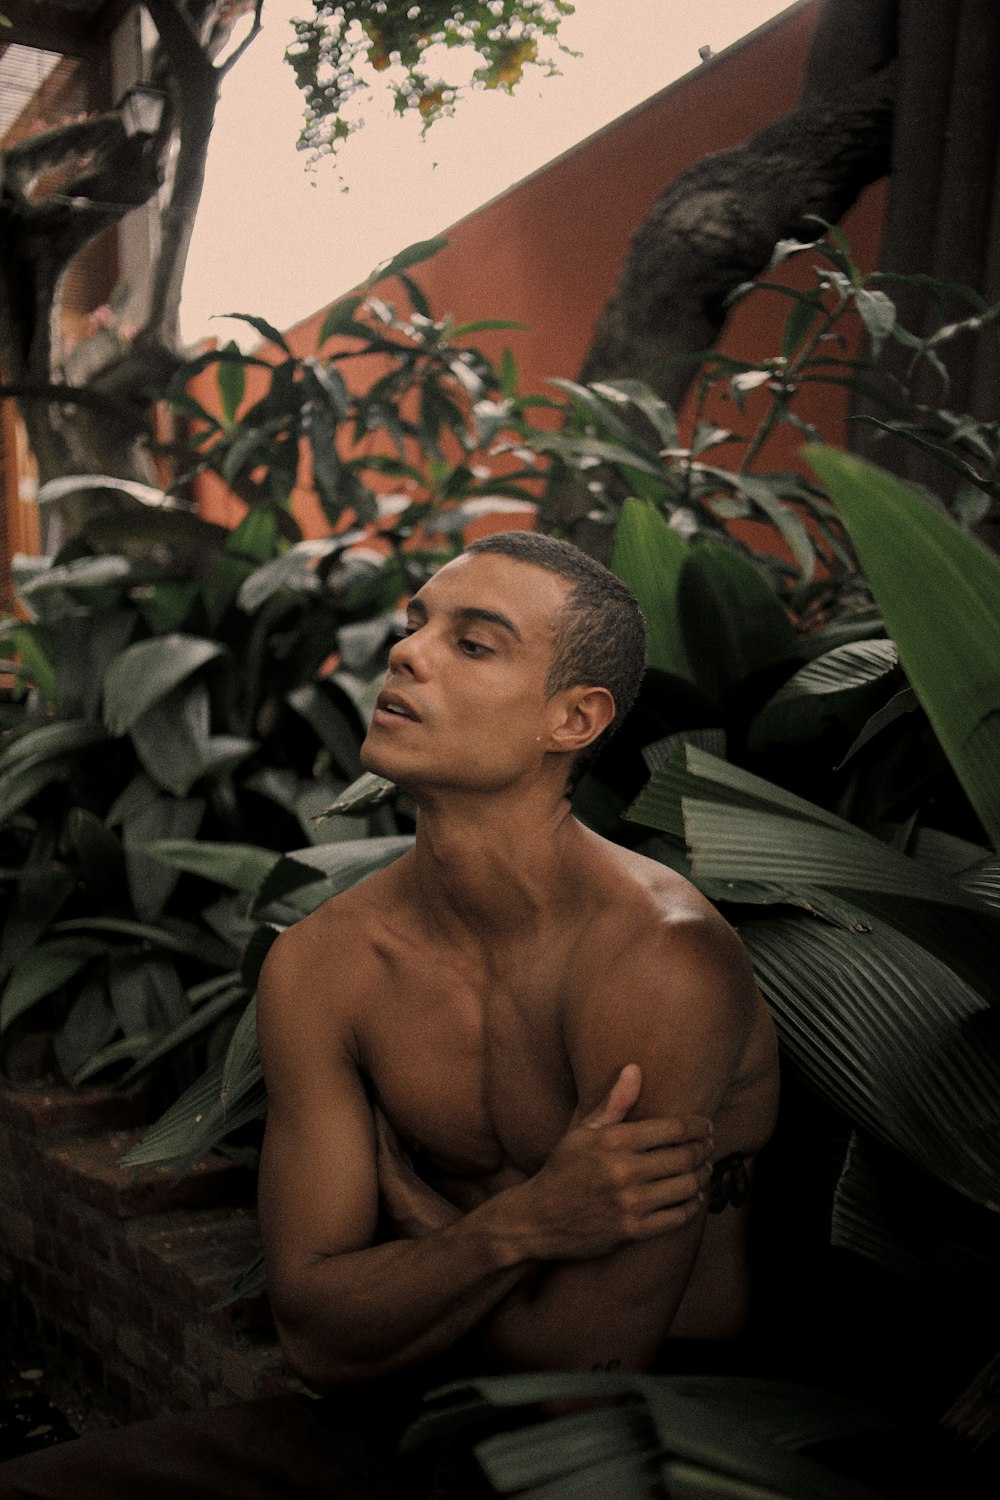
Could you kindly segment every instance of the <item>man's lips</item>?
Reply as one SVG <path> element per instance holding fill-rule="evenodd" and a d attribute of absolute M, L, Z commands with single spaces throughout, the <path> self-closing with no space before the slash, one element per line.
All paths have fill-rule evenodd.
<path fill-rule="evenodd" d="M 406 720 L 419 723 L 420 717 L 413 705 L 402 695 L 392 690 L 383 690 L 376 702 L 376 712 L 384 717 L 389 719 Z"/>

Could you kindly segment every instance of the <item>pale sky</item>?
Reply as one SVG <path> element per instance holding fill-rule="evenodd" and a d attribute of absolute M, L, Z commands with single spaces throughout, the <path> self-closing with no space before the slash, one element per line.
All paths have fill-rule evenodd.
<path fill-rule="evenodd" d="M 716 53 L 789 6 L 789 0 L 578 0 L 577 11 L 560 28 L 565 43 L 583 55 L 559 58 L 560 78 L 531 67 L 512 97 L 502 90 L 466 95 L 453 118 L 438 120 L 422 139 L 418 120 L 402 119 L 373 97 L 364 106 L 365 125 L 343 147 L 336 167 L 327 161 L 311 172 L 295 147 L 303 101 L 282 53 L 293 37 L 289 18 L 309 11 L 309 0 L 265 0 L 263 31 L 228 75 L 219 105 L 181 307 L 182 338 L 235 337 L 247 348 L 257 339 L 212 315 L 251 312 L 284 330 L 361 282 L 373 267 L 405 246 L 438 233 L 701 63 L 698 49 L 709 45 Z"/>

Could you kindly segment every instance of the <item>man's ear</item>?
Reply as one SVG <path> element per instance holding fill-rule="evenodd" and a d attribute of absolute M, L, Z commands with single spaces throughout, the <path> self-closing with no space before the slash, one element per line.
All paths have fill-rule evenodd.
<path fill-rule="evenodd" d="M 577 753 L 596 740 L 615 718 L 616 707 L 613 696 L 607 688 L 580 685 L 557 694 L 553 704 L 559 708 L 559 715 L 549 735 L 547 749 L 564 753 Z"/>

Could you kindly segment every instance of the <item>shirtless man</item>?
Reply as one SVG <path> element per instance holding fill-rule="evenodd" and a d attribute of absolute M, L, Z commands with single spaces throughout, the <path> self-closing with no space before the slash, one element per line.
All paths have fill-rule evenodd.
<path fill-rule="evenodd" d="M 457 1373 L 534 1369 L 649 1368 L 673 1341 L 724 1340 L 740 1331 L 747 1309 L 746 1208 L 735 1203 L 709 1214 L 712 1166 L 729 1159 L 741 1187 L 773 1127 L 778 1089 L 775 1038 L 743 948 L 729 926 L 687 881 L 663 866 L 604 841 L 572 817 L 566 786 L 632 702 L 643 670 L 644 628 L 634 597 L 611 574 L 570 546 L 520 531 L 480 541 L 437 573 L 409 603 L 407 634 L 396 645 L 362 753 L 364 764 L 410 791 L 420 808 L 414 849 L 391 867 L 324 905 L 278 938 L 260 975 L 257 1017 L 270 1104 L 258 1189 L 272 1306 L 289 1365 L 327 1401 L 292 1397 L 143 1423 L 0 1467 L 0 1500 L 59 1500 L 298 1497 L 414 1497 L 425 1490 L 382 1460 L 426 1389 Z M 455 1494 L 474 1492 L 467 1474 Z"/>
<path fill-rule="evenodd" d="M 726 921 L 674 871 L 603 840 L 573 818 L 565 789 L 576 764 L 634 698 L 643 665 L 642 617 L 628 589 L 572 547 L 518 531 L 475 543 L 414 595 L 362 752 L 363 764 L 410 791 L 420 807 L 413 851 L 287 931 L 273 947 L 259 980 L 259 1031 L 270 1101 L 259 1197 L 274 1312 L 289 1363 L 316 1389 L 377 1377 L 438 1355 L 469 1333 L 481 1358 L 510 1369 L 648 1368 L 667 1339 L 724 1339 L 740 1331 L 747 1309 L 745 1209 L 707 1214 L 711 1162 L 737 1154 L 750 1164 L 773 1130 L 778 1086 L 774 1033 L 742 946 Z M 395 1237 L 379 1239 L 379 1206 Z"/>

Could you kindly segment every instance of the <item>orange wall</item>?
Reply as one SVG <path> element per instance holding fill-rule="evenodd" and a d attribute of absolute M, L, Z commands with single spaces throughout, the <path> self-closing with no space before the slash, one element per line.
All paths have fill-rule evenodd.
<path fill-rule="evenodd" d="M 476 335 L 486 353 L 497 357 L 508 342 L 517 358 L 524 390 L 545 392 L 551 376 L 575 376 L 633 235 L 666 185 L 695 160 L 740 142 L 794 105 L 818 6 L 815 0 L 804 1 L 452 227 L 447 248 L 415 271 L 437 317 L 450 311 L 459 322 L 502 316 L 527 325 L 530 331 Z M 737 308 L 719 347 L 745 357 L 778 353 L 787 299 L 760 296 Z M 858 261 L 866 270 L 877 263 L 884 212 L 884 184 L 875 184 L 843 222 Z M 814 398 L 802 415 L 817 421 L 834 441 L 844 440 L 845 397 L 828 391 Z M 287 337 L 296 354 L 314 353 L 325 309 L 295 327 Z M 214 519 L 233 521 L 235 502 L 225 502 L 221 493 L 204 494 L 203 510 Z M 301 518 L 309 534 L 325 529 L 316 506 L 303 503 Z M 768 449 L 767 467 L 789 464 L 795 443 Z M 811 278 L 807 266 L 793 265 L 786 274 L 805 285 Z M 744 430 L 734 413 L 714 412 L 729 425 Z"/>

